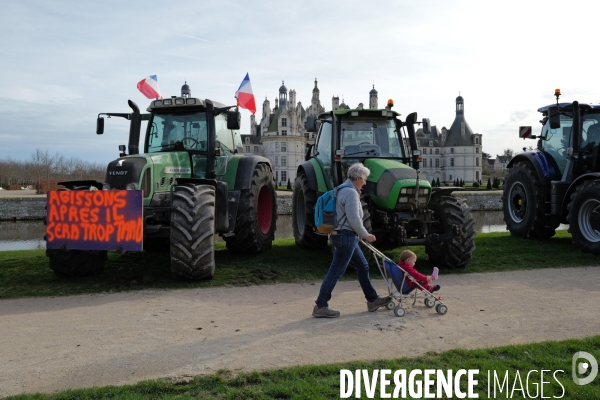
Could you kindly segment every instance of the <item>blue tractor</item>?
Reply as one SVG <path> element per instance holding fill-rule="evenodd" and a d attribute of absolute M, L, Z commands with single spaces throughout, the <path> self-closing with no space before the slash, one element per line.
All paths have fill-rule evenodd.
<path fill-rule="evenodd" d="M 554 91 L 558 103 L 537 109 L 543 116 L 541 122 L 543 126 L 540 135 L 531 135 L 531 127 L 520 127 L 520 137 L 538 139 L 537 149 L 516 155 L 509 164 L 510 171 L 505 181 L 502 196 L 504 219 L 512 236 L 547 239 L 555 235 L 555 230 L 561 223 L 568 224 L 573 243 L 583 251 L 600 254 L 600 105 L 590 105 L 577 102 L 559 104 L 560 90 Z"/>

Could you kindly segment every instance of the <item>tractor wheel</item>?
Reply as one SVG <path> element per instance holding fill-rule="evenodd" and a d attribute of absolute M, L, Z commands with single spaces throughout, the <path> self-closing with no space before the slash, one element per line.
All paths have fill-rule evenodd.
<path fill-rule="evenodd" d="M 51 249 L 47 249 L 46 254 L 49 259 L 49 266 L 57 275 L 73 277 L 89 276 L 99 274 L 103 271 L 107 257 L 107 251 L 103 250 L 73 250 Z"/>
<path fill-rule="evenodd" d="M 466 200 L 449 195 L 441 195 L 434 198 L 430 203 L 430 207 L 434 212 L 434 218 L 438 220 L 444 233 L 450 231 L 455 224 L 461 231 L 460 236 L 456 236 L 450 240 L 443 242 L 426 246 L 426 252 L 429 256 L 429 260 L 435 265 L 452 268 L 463 267 L 472 259 L 472 253 L 475 248 L 474 237 L 475 239 L 474 219 L 466 202 Z"/>
<path fill-rule="evenodd" d="M 307 249 L 316 249 L 325 247 L 327 244 L 327 238 L 326 236 L 315 233 L 314 222 L 314 210 L 317 199 L 317 195 L 315 191 L 309 188 L 307 177 L 302 173 L 296 177 L 294 183 L 292 205 L 292 223 L 295 242 L 297 245 Z"/>
<path fill-rule="evenodd" d="M 177 279 L 192 280 L 209 279 L 213 277 L 215 268 L 214 254 L 215 194 L 215 188 L 211 185 L 179 185 L 174 188 L 171 215 L 171 230 L 170 239 L 171 269 L 173 276 Z"/>
<path fill-rule="evenodd" d="M 251 187 L 242 189 L 234 231 L 235 235 L 224 239 L 229 250 L 242 253 L 256 253 L 270 249 L 273 241 L 276 228 L 277 210 L 275 182 L 271 171 L 266 164 L 257 164 L 253 176 Z"/>
<path fill-rule="evenodd" d="M 545 216 L 545 194 L 547 191 L 544 185 L 540 182 L 532 165 L 526 162 L 519 162 L 512 168 L 505 181 L 502 198 L 503 206 L 504 220 L 511 235 L 519 237 L 528 237 L 540 239 L 547 239 L 555 235 L 555 230 L 558 224 L 554 224 Z"/>
<path fill-rule="evenodd" d="M 572 236 L 573 243 L 583 251 L 596 254 L 600 254 L 600 180 L 588 180 L 579 186 L 571 196 L 571 200 L 568 206 L 568 211 L 569 231 Z"/>

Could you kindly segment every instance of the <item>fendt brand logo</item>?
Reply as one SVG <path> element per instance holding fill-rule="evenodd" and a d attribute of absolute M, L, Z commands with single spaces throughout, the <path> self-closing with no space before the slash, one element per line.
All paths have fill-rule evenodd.
<path fill-rule="evenodd" d="M 579 351 L 573 355 L 572 362 L 572 377 L 575 384 L 580 385 L 586 385 L 592 382 L 596 377 L 598 373 L 598 364 L 596 359 L 589 353 L 583 351 Z M 590 374 L 586 377 L 579 377 L 588 373 Z M 585 363 L 580 361 L 585 358 Z"/>
<path fill-rule="evenodd" d="M 122 176 L 127 175 L 128 171 L 109 171 L 109 175 L 113 176 L 117 175 Z"/>

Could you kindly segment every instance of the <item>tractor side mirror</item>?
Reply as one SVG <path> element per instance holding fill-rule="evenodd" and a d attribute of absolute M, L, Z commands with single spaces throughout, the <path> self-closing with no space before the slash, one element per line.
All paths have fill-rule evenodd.
<path fill-rule="evenodd" d="M 237 109 L 232 111 L 227 111 L 227 129 L 232 130 L 239 130 L 240 128 L 241 115 L 239 111 Z"/>
<path fill-rule="evenodd" d="M 306 125 L 306 130 L 309 132 L 317 132 L 316 120 L 317 120 L 316 116 L 307 116 Z"/>
<path fill-rule="evenodd" d="M 431 131 L 430 124 L 430 120 L 427 118 L 423 118 L 422 122 L 423 130 L 424 134 L 429 134 Z"/>
<path fill-rule="evenodd" d="M 417 114 L 418 113 L 414 112 L 408 115 L 407 115 L 405 123 L 407 125 L 413 125 L 417 123 Z"/>
<path fill-rule="evenodd" d="M 561 127 L 560 122 L 560 118 L 559 107 L 557 106 L 550 106 L 548 109 L 548 117 L 550 125 L 550 129 L 557 129 Z"/>
<path fill-rule="evenodd" d="M 100 117 L 99 117 L 97 119 L 97 126 L 96 133 L 99 135 L 104 133 L 104 118 Z"/>

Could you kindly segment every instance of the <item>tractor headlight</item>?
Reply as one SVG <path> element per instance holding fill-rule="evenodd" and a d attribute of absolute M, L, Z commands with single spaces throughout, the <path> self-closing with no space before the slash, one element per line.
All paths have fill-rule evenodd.
<path fill-rule="evenodd" d="M 110 184 L 106 183 L 104 183 L 102 187 L 102 190 L 110 190 L 111 188 Z"/>
<path fill-rule="evenodd" d="M 419 194 L 422 195 L 428 195 L 429 191 L 429 189 L 427 188 L 420 188 L 419 190 Z"/>
<path fill-rule="evenodd" d="M 400 193 L 403 194 L 414 194 L 414 188 L 402 188 Z"/>
<path fill-rule="evenodd" d="M 126 190 L 136 190 L 138 185 L 136 184 L 138 183 L 128 183 L 126 186 Z"/>

